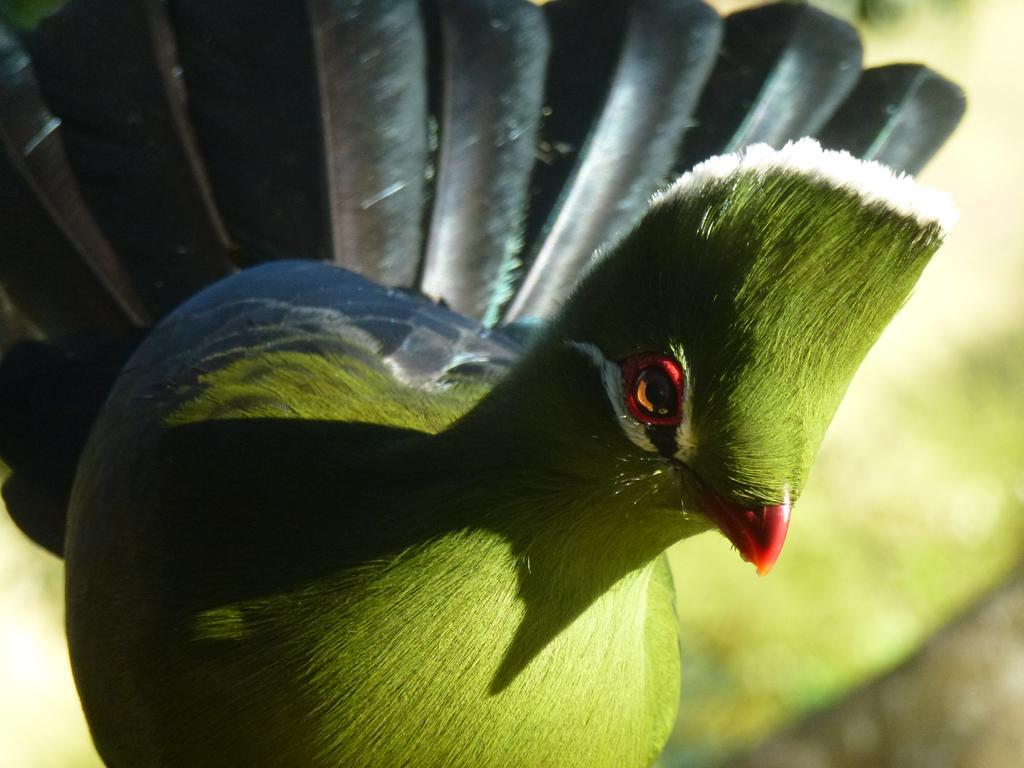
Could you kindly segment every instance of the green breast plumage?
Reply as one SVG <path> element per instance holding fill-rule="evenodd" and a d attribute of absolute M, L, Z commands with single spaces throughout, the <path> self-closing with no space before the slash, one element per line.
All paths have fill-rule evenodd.
<path fill-rule="evenodd" d="M 135 354 L 99 422 L 83 466 L 75 489 L 68 549 L 70 646 L 100 750 L 169 765 L 524 765 L 557 753 L 561 765 L 647 765 L 673 723 L 679 676 L 671 581 L 663 560 L 622 568 L 623 576 L 596 600 L 575 598 L 571 567 L 533 571 L 529 553 L 492 522 L 488 472 L 461 458 L 437 465 L 436 434 L 471 407 L 520 352 L 514 342 L 495 334 L 479 334 L 473 324 L 421 299 L 379 288 L 338 267 L 284 262 L 242 274 L 202 294 L 169 318 Z M 508 664 L 517 638 L 532 631 L 522 596 L 524 577 L 562 613 L 557 632 L 538 621 L 536 649 Z"/>

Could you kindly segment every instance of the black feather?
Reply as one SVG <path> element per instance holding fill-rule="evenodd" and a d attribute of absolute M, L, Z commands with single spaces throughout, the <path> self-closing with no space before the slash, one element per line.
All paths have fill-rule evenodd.
<path fill-rule="evenodd" d="M 551 218 L 545 235 L 520 290 L 506 312 L 506 320 L 551 316 L 597 248 L 636 221 L 650 198 L 671 172 L 681 138 L 715 58 L 720 36 L 720 18 L 700 0 L 643 0 L 631 4 L 621 54 L 601 116 L 578 158 L 568 187 Z"/>
<path fill-rule="evenodd" d="M 176 72 L 173 43 L 161 3 L 156 0 L 123 3 L 116 0 L 97 0 L 84 4 L 72 3 L 44 22 L 27 40 L 42 94 L 59 119 L 68 158 L 84 196 L 151 316 L 159 318 L 201 287 L 231 272 L 229 245 L 205 181 L 205 175 L 184 115 L 184 97 Z"/>
<path fill-rule="evenodd" d="M 781 2 L 735 13 L 726 18 L 724 38 L 719 58 L 697 109 L 695 128 L 687 134 L 677 171 L 685 171 L 703 159 L 763 141 L 778 148 L 789 140 L 816 134 L 856 83 L 860 73 L 862 50 L 858 34 L 852 26 L 809 5 Z"/>
<path fill-rule="evenodd" d="M 26 342 L 15 347 L 5 358 L 0 371 L 0 456 L 13 471 L 3 484 L 3 499 L 12 518 L 29 537 L 58 556 L 62 555 L 66 514 L 79 457 L 96 416 L 125 361 L 141 339 L 139 334 L 114 339 L 78 336 L 62 348 L 39 342 Z"/>
<path fill-rule="evenodd" d="M 824 147 L 847 150 L 857 156 L 877 161 L 896 169 L 916 175 L 950 136 L 965 112 L 966 102 L 963 90 L 925 66 L 913 64 L 896 64 L 865 70 L 855 88 L 818 135 Z"/>
<path fill-rule="evenodd" d="M 333 244 L 329 255 L 337 262 L 385 285 L 413 286 L 422 252 L 422 214 L 427 157 L 427 98 L 425 33 L 417 0 L 309 0 L 325 149 L 329 219 Z"/>
<path fill-rule="evenodd" d="M 576 164 L 578 156 L 601 113 L 619 57 L 624 37 L 629 3 L 624 0 L 560 0 L 543 5 L 551 46 L 543 99 L 544 104 L 537 153 L 537 162 L 532 171 L 526 229 L 524 235 L 524 254 L 536 251 L 536 245 Z"/>
<path fill-rule="evenodd" d="M 189 111 L 217 203 L 231 236 L 245 249 L 244 262 L 275 257 L 329 258 L 332 254 L 328 213 L 319 91 L 310 20 L 306 3 L 285 3 L 262 0 L 173 0 L 169 5 L 188 97 Z"/>
<path fill-rule="evenodd" d="M 437 186 L 421 286 L 426 295 L 443 299 L 453 310 L 478 319 L 491 311 L 492 318 L 510 286 L 511 272 L 520 244 L 530 170 L 533 163 L 549 43 L 541 9 L 526 0 L 439 0 L 443 49 L 443 106 Z"/>
<path fill-rule="evenodd" d="M 7 297 L 17 306 L 18 312 L 47 336 L 56 337 L 80 329 L 102 329 L 125 332 L 137 324 L 151 321 L 104 236 L 99 232 L 79 194 L 67 164 L 59 136 L 59 122 L 41 101 L 26 53 L 15 37 L 0 27 L 0 138 L 4 150 L 0 158 L 0 203 L 4 212 L 3 235 L 0 239 L 0 282 Z"/>

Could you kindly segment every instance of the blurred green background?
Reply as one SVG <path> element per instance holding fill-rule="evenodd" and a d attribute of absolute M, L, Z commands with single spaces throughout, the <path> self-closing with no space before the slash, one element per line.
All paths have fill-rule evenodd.
<path fill-rule="evenodd" d="M 821 6 L 866 19 L 867 62 L 924 61 L 964 86 L 971 102 L 965 122 L 921 179 L 954 193 L 962 221 L 927 271 L 911 301 L 869 356 L 832 425 L 809 486 L 797 508 L 785 554 L 769 578 L 757 578 L 720 536 L 708 535 L 673 548 L 684 654 L 684 686 L 679 724 L 663 760 L 664 766 L 711 766 L 899 663 L 948 620 L 1001 579 L 1024 557 L 1024 220 L 1019 189 L 1024 170 L 1019 138 L 1024 110 L 1024 57 L 1019 40 L 1024 24 L 1024 3 L 1014 0 L 834 0 Z M 0 513 L 0 764 L 6 768 L 97 766 L 70 678 L 62 632 L 60 563 L 29 544 Z M 1019 768 L 1024 757 L 993 752 L 988 768 Z M 723 11 L 754 3 L 714 2 Z"/>

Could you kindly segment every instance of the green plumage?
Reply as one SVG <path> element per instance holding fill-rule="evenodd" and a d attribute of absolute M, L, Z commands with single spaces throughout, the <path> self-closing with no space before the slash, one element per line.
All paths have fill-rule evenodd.
<path fill-rule="evenodd" d="M 416 382 L 369 337 L 307 300 L 284 294 L 291 267 L 276 265 L 238 275 L 197 296 L 156 329 L 125 369 L 97 423 L 74 485 L 67 542 L 68 630 L 76 680 L 98 748 L 110 765 L 393 766 L 646 766 L 653 761 L 672 728 L 678 698 L 679 664 L 671 583 L 662 553 L 671 543 L 713 526 L 698 504 L 704 488 L 736 502 L 770 503 L 799 492 L 823 432 L 856 366 L 903 300 L 941 237 L 939 225 L 814 173 L 779 166 L 681 186 L 659 199 L 637 228 L 596 263 L 553 323 L 508 373 Z M 642 449 L 624 431 L 605 378 L 579 345 L 589 345 L 613 362 L 642 351 L 678 356 L 684 364 L 694 445 L 687 461 Z M 309 280 L 328 282 L 346 272 L 320 266 Z"/>

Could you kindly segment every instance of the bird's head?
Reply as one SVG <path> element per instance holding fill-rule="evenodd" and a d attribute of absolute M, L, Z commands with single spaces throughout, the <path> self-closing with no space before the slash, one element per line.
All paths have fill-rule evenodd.
<path fill-rule="evenodd" d="M 823 149 L 806 139 L 777 151 L 762 145 L 702 163 L 656 199 L 640 223 L 595 262 L 508 386 L 523 407 L 496 392 L 497 400 L 518 419 L 536 421 L 534 449 L 552 486 L 554 475 L 576 484 L 578 494 L 622 493 L 626 481 L 637 487 L 630 503 L 668 509 L 690 524 L 683 534 L 715 525 L 762 574 L 772 567 L 785 539 L 791 507 L 800 493 L 822 437 L 858 365 L 905 300 L 956 214 L 948 198 L 886 168 Z"/>

